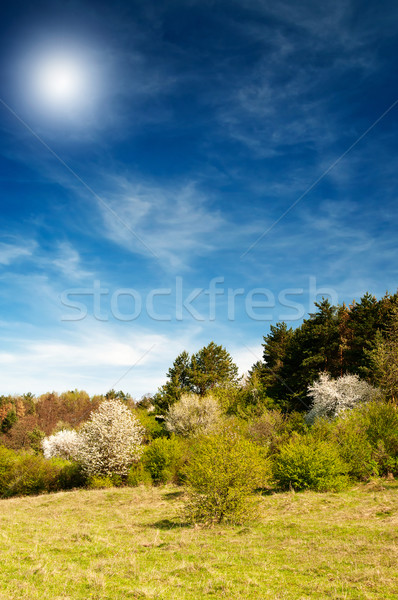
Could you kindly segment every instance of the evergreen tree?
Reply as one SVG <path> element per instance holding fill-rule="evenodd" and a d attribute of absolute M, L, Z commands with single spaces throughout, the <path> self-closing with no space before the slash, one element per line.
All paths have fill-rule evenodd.
<path fill-rule="evenodd" d="M 268 396 L 278 400 L 280 405 L 283 405 L 283 399 L 291 392 L 288 385 L 286 385 L 281 377 L 281 373 L 294 336 L 293 328 L 288 328 L 286 322 L 282 322 L 270 327 L 270 333 L 264 337 L 263 349 L 263 362 L 260 376 L 262 385 L 265 389 Z"/>
<path fill-rule="evenodd" d="M 194 393 L 203 396 L 213 388 L 234 385 L 237 381 L 238 369 L 226 349 L 212 342 L 190 357 L 186 351 L 182 352 L 175 360 L 167 375 L 168 379 L 154 397 L 154 404 L 159 411 L 166 410 L 173 404 L 180 399 L 183 393 Z"/>
<path fill-rule="evenodd" d="M 283 365 L 279 372 L 280 380 L 278 393 L 280 397 L 285 398 L 285 402 L 280 407 L 292 410 L 308 410 L 310 402 L 307 397 L 308 386 L 313 382 L 320 372 L 328 372 L 334 377 L 340 374 L 340 349 L 341 345 L 338 316 L 338 309 L 330 304 L 329 299 L 322 299 L 322 301 L 315 304 L 317 311 L 311 314 L 293 334 L 287 347 Z"/>
<path fill-rule="evenodd" d="M 225 348 L 216 344 L 212 341 L 208 346 L 204 347 L 191 357 L 191 381 L 192 391 L 202 396 L 214 387 L 223 387 L 237 382 L 238 372 L 238 368 L 233 362 L 232 358 Z"/>
<path fill-rule="evenodd" d="M 369 356 L 366 351 L 370 349 L 373 343 L 377 330 L 383 329 L 383 322 L 379 303 L 376 298 L 367 292 L 361 299 L 359 303 L 353 302 L 350 306 L 348 325 L 350 332 L 349 346 L 347 352 L 347 370 L 351 373 L 364 375 L 369 373 L 370 365 Z"/>
<path fill-rule="evenodd" d="M 394 401 L 398 400 L 398 308 L 395 308 L 389 325 L 388 326 L 385 336 L 382 335 L 381 330 L 377 331 L 372 350 L 365 352 L 370 362 L 372 377 L 372 381 L 384 391 L 387 399 Z"/>

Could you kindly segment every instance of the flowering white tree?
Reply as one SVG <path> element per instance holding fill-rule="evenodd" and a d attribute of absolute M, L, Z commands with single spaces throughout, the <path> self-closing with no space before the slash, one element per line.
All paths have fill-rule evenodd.
<path fill-rule="evenodd" d="M 336 379 L 332 379 L 328 373 L 319 373 L 319 379 L 312 384 L 308 389 L 308 394 L 313 400 L 312 406 L 310 410 L 307 414 L 307 419 L 310 423 L 316 418 L 322 417 L 332 419 L 336 417 L 344 411 L 352 409 L 360 403 L 368 402 L 377 398 L 380 394 L 379 390 L 362 380 L 356 375 L 347 374 Z"/>
<path fill-rule="evenodd" d="M 207 433 L 220 421 L 221 412 L 219 404 L 217 400 L 211 396 L 201 397 L 195 394 L 183 394 L 180 400 L 171 406 L 167 412 L 165 420 L 166 427 L 169 431 L 186 437 L 192 435 L 199 433 Z"/>
<path fill-rule="evenodd" d="M 99 475 L 108 476 L 113 474 L 126 475 L 131 464 L 140 457 L 142 450 L 141 446 L 144 433 L 144 429 L 126 406 L 120 400 L 112 399 L 102 403 L 96 412 L 91 413 L 89 420 L 83 426 L 79 434 L 80 440 L 77 457 L 85 473 L 89 476 Z"/>
<path fill-rule="evenodd" d="M 74 430 L 68 430 L 64 429 L 42 440 L 42 445 L 44 457 L 48 459 L 56 456 L 67 459 L 71 459 L 73 460 L 77 458 L 80 442 L 79 434 Z"/>

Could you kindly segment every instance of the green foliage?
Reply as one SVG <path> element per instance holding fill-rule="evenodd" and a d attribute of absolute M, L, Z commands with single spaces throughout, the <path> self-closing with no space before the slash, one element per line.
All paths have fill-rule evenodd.
<path fill-rule="evenodd" d="M 203 396 L 213 388 L 217 386 L 226 386 L 237 381 L 238 373 L 238 369 L 227 350 L 221 346 L 217 345 L 212 341 L 208 346 L 204 347 L 191 357 L 192 380 L 191 383 L 193 392 Z"/>
<path fill-rule="evenodd" d="M 308 428 L 302 414 L 295 412 L 288 415 L 284 414 L 279 410 L 266 411 L 258 417 L 249 421 L 247 432 L 248 437 L 256 443 L 267 449 L 270 455 L 275 454 L 282 445 L 287 442 L 290 436 L 294 433 L 302 433 L 306 432 Z"/>
<path fill-rule="evenodd" d="M 119 400 L 126 401 L 132 400 L 131 394 L 123 392 L 122 390 L 116 391 L 114 389 L 110 389 L 105 395 L 105 399 L 110 400 L 114 400 L 118 399 Z"/>
<path fill-rule="evenodd" d="M 262 385 L 257 372 L 253 372 L 239 386 L 217 387 L 212 390 L 213 397 L 217 399 L 223 413 L 229 416 L 235 416 L 246 419 L 262 414 L 268 408 L 273 408 L 274 401 L 267 397 L 265 389 Z"/>
<path fill-rule="evenodd" d="M 90 489 L 102 489 L 115 487 L 111 477 L 105 476 L 94 475 L 94 476 L 89 477 L 87 481 L 87 487 Z"/>
<path fill-rule="evenodd" d="M 251 494 L 257 488 L 264 485 L 268 476 L 268 462 L 258 446 L 241 436 L 231 428 L 226 427 L 218 433 L 203 437 L 194 444 L 188 464 L 185 471 L 189 500 L 186 506 L 187 517 L 194 522 L 203 522 L 207 524 L 225 522 L 239 523 L 244 521 L 253 514 L 254 504 Z"/>
<path fill-rule="evenodd" d="M 154 403 L 157 409 L 161 412 L 168 409 L 172 404 L 179 400 L 182 394 L 191 391 L 191 381 L 192 377 L 191 360 L 189 354 L 184 350 L 175 360 L 172 366 L 167 372 L 168 381 L 162 386 L 154 397 Z"/>
<path fill-rule="evenodd" d="M 142 459 L 142 463 L 145 469 L 150 475 L 153 482 L 157 484 L 162 483 L 180 483 L 182 475 L 181 471 L 186 459 L 187 447 L 182 440 L 172 436 L 170 439 L 166 438 L 159 438 L 154 440 L 150 445 L 146 447 Z"/>
<path fill-rule="evenodd" d="M 359 480 L 365 480 L 373 476 L 384 476 L 390 473 L 398 475 L 398 411 L 395 405 L 381 401 L 374 401 L 345 412 L 332 422 L 322 419 L 317 419 L 311 429 L 311 435 L 318 440 L 327 440 L 335 445 L 342 459 L 349 467 L 348 473 L 353 478 Z"/>
<path fill-rule="evenodd" d="M 55 458 L 50 460 L 55 464 L 61 465 L 62 468 L 59 474 L 58 479 L 59 489 L 64 490 L 68 490 L 76 488 L 80 488 L 86 486 L 87 480 L 79 464 L 75 462 L 59 458 Z"/>
<path fill-rule="evenodd" d="M 391 472 L 396 475 L 398 474 L 398 410 L 397 406 L 391 403 L 381 402 L 372 402 L 352 412 L 351 418 L 358 421 L 365 431 L 368 440 L 372 448 L 372 456 L 376 463 L 378 469 L 379 475 L 386 475 Z"/>
<path fill-rule="evenodd" d="M 296 435 L 281 448 L 280 452 L 273 460 L 273 474 L 278 486 L 282 489 L 293 489 L 297 491 L 305 490 L 324 491 L 338 491 L 344 488 L 348 483 L 347 475 L 349 468 L 343 461 L 335 444 L 309 436 L 300 436 Z"/>
<path fill-rule="evenodd" d="M 45 460 L 41 455 L 35 455 L 24 452 L 16 452 L 0 446 L 0 497 L 8 497 L 16 495 L 28 495 L 56 491 L 62 489 L 68 489 L 82 484 L 82 479 L 77 466 L 65 461 L 58 459 Z"/>
<path fill-rule="evenodd" d="M 42 441 L 46 436 L 44 432 L 38 427 L 35 427 L 32 431 L 27 434 L 30 444 L 30 446 L 35 453 L 37 454 L 41 454 L 42 452 Z"/>
<path fill-rule="evenodd" d="M 10 410 L 2 421 L 1 426 L 1 432 L 3 433 L 7 433 L 17 421 L 17 416 L 15 410 Z"/>
<path fill-rule="evenodd" d="M 145 431 L 144 437 L 145 441 L 149 441 L 153 439 L 167 435 L 163 422 L 159 422 L 153 414 L 148 413 L 146 409 L 142 408 L 134 409 L 134 413 L 138 420 L 143 427 Z"/>
<path fill-rule="evenodd" d="M 127 476 L 126 483 L 128 486 L 135 487 L 141 485 L 152 485 L 152 479 L 150 474 L 145 468 L 141 460 L 140 462 L 132 465 Z"/>
<path fill-rule="evenodd" d="M 338 452 L 343 461 L 348 465 L 348 474 L 352 479 L 359 480 L 367 480 L 372 476 L 378 474 L 377 466 L 374 457 L 372 446 L 367 436 L 365 429 L 355 416 L 355 411 L 350 412 L 344 414 L 332 422 L 322 418 L 316 420 L 311 430 L 311 435 L 319 440 L 327 440 L 335 445 Z"/>
<path fill-rule="evenodd" d="M 393 401 L 398 399 L 398 308 L 394 308 L 392 312 L 391 321 L 384 336 L 382 335 L 381 331 L 377 331 L 372 349 L 367 352 L 370 363 L 373 382 L 381 388 L 388 399 Z"/>

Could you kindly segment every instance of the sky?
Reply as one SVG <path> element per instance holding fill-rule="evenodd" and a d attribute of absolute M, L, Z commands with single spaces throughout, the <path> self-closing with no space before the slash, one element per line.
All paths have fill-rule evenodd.
<path fill-rule="evenodd" d="M 83 389 L 92 394 L 120 388 L 137 399 L 161 386 L 175 357 L 185 349 L 192 354 L 211 341 L 226 347 L 243 373 L 262 356 L 263 336 L 280 320 L 296 328 L 324 295 L 334 303 L 350 303 L 368 291 L 378 297 L 397 290 L 398 90 L 398 3 L 391 1 L 218 0 L 92 2 L 75 0 L 2 3 L 0 25 L 0 344 L 1 394 Z"/>

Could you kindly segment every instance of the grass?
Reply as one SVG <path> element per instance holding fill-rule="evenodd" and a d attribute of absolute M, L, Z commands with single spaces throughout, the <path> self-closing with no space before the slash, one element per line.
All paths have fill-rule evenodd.
<path fill-rule="evenodd" d="M 181 490 L 177 488 L 116 488 L 105 490 L 77 491 L 0 501 L 0 600 L 79 600 L 166 599 L 196 600 L 216 598 L 240 599 L 373 599 L 384 600 L 395 599 L 398 586 L 398 488 L 397 482 L 386 482 L 383 486 L 365 485 L 340 494 L 292 493 L 274 494 L 262 497 L 260 519 L 246 526 L 217 526 L 211 529 L 187 526 L 179 518 L 182 503 Z"/>

